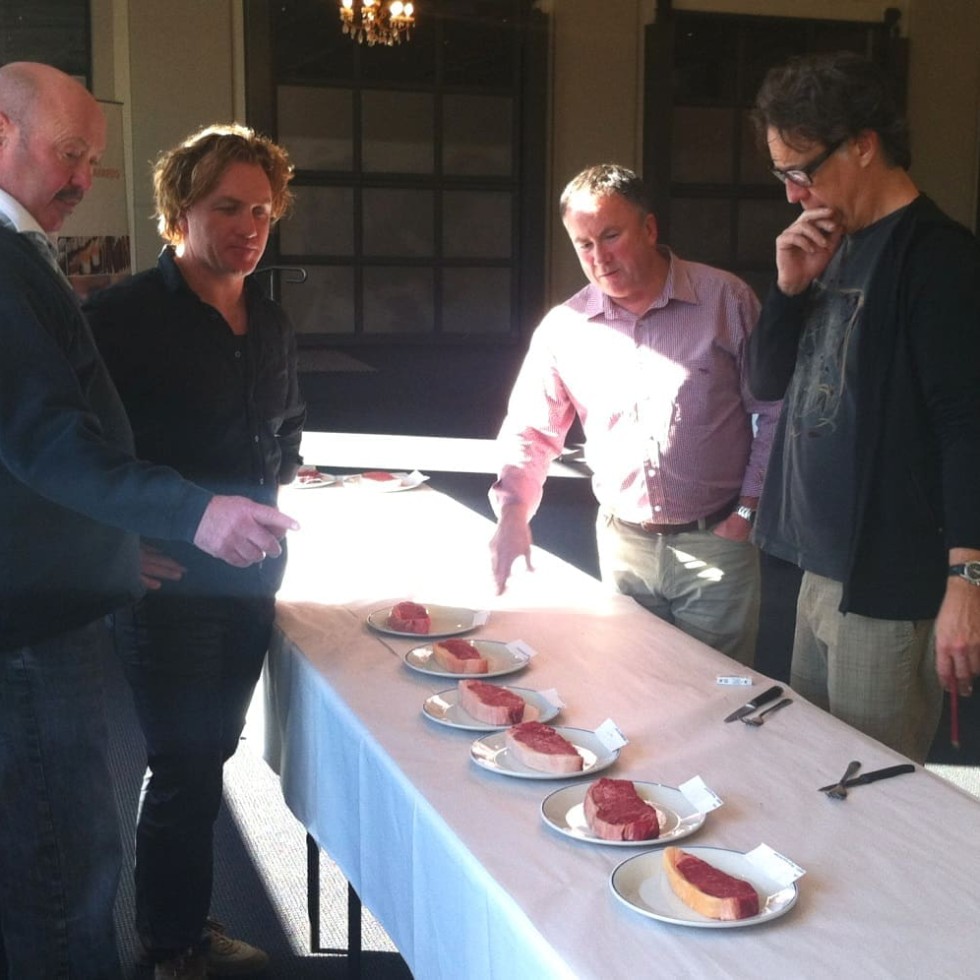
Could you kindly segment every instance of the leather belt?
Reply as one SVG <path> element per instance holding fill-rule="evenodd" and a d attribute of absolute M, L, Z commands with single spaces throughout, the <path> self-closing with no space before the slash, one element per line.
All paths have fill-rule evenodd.
<path fill-rule="evenodd" d="M 623 521 L 618 518 L 615 519 L 624 525 L 641 530 L 646 533 L 658 535 L 670 535 L 708 529 L 726 519 L 734 510 L 737 505 L 738 498 L 735 498 L 719 510 L 702 518 L 682 524 L 660 524 L 648 521 L 637 523 Z"/>

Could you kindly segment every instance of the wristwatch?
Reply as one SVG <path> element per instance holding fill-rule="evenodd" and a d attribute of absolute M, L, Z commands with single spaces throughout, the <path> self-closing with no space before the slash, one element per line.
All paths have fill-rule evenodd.
<path fill-rule="evenodd" d="M 754 523 L 755 515 L 755 510 L 745 505 L 739 505 L 735 511 L 736 515 L 750 523 Z M 976 563 L 980 568 L 980 562 Z"/>
<path fill-rule="evenodd" d="M 973 585 L 980 587 L 980 560 L 972 560 L 964 563 L 949 565 L 949 575 L 961 577 Z"/>

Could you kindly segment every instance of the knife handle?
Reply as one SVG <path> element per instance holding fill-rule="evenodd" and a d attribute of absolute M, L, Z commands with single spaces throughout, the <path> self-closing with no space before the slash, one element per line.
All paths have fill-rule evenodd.
<path fill-rule="evenodd" d="M 848 781 L 846 785 L 862 785 L 904 774 L 914 772 L 916 768 L 914 764 L 908 763 L 889 767 L 867 773 Z"/>
<path fill-rule="evenodd" d="M 758 708 L 780 697 L 783 693 L 783 688 L 779 685 L 774 685 L 769 688 L 753 699 L 754 707 Z"/>

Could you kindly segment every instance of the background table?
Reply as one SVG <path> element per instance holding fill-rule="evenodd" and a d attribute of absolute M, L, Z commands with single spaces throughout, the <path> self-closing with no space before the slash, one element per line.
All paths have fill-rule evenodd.
<path fill-rule="evenodd" d="M 741 668 L 556 559 L 538 552 L 533 573 L 518 568 L 504 596 L 495 597 L 489 570 L 491 523 L 429 489 L 385 494 L 346 487 L 286 491 L 281 506 L 304 524 L 290 539 L 291 556 L 268 673 L 269 751 L 289 807 L 342 869 L 419 978 L 594 978 L 660 976 L 926 977 L 977 975 L 980 935 L 973 921 L 974 896 L 980 881 L 980 807 L 975 800 L 925 771 L 853 790 L 845 802 L 830 801 L 815 788 L 835 780 L 853 757 L 869 771 L 904 759 L 799 699 L 758 730 L 721 719 L 768 680 L 756 674 L 753 688 L 718 686 L 715 678 Z M 570 839 L 545 826 L 538 812 L 542 798 L 569 781 L 525 781 L 481 770 L 468 759 L 473 733 L 439 727 L 421 715 L 422 701 L 453 682 L 410 672 L 401 659 L 417 642 L 377 635 L 364 624 L 369 611 L 408 599 L 490 610 L 490 619 L 473 637 L 525 641 L 538 652 L 528 669 L 505 681 L 538 689 L 556 688 L 566 705 L 555 723 L 591 729 L 611 717 L 631 741 L 607 775 L 676 785 L 697 774 L 726 802 L 687 843 L 750 850 L 763 841 L 806 869 L 795 909 L 764 926 L 719 930 L 688 928 L 647 919 L 613 899 L 608 878 L 618 863 L 641 849 L 603 847 Z"/>

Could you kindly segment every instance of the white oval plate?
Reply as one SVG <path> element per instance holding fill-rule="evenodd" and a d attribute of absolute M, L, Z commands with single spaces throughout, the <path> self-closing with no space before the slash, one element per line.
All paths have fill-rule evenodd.
<path fill-rule="evenodd" d="M 648 847 L 668 844 L 695 833 L 705 822 L 706 814 L 698 810 L 679 789 L 652 782 L 633 781 L 639 797 L 655 806 L 662 831 L 657 838 L 638 841 L 614 841 L 597 837 L 590 832 L 584 811 L 584 800 L 589 787 L 580 784 L 557 790 L 543 800 L 540 809 L 543 820 L 554 829 L 568 836 L 597 844 L 624 847 Z"/>
<path fill-rule="evenodd" d="M 418 639 L 426 637 L 453 636 L 471 631 L 477 627 L 475 611 L 463 608 L 418 603 L 426 607 L 430 617 L 430 631 L 425 634 L 412 633 L 395 630 L 387 625 L 388 617 L 393 607 L 389 606 L 371 612 L 366 619 L 368 625 L 378 632 L 388 635 Z"/>
<path fill-rule="evenodd" d="M 437 723 L 460 729 L 478 731 L 495 731 L 509 727 L 509 725 L 491 725 L 476 719 L 463 709 L 459 702 L 459 687 L 445 690 L 431 696 L 423 703 L 422 710 L 426 717 Z M 524 721 L 547 722 L 556 716 L 560 709 L 536 691 L 519 687 L 506 687 L 506 689 L 522 697 L 526 703 Z M 469 675 L 467 679 L 481 680 L 488 675 Z"/>
<path fill-rule="evenodd" d="M 373 493 L 387 493 L 413 489 L 423 484 L 429 478 L 416 473 L 385 471 L 368 471 L 372 472 L 387 472 L 392 479 L 386 480 L 380 480 L 372 479 L 364 474 L 354 474 L 344 477 L 343 482 L 344 486 Z"/>
<path fill-rule="evenodd" d="M 299 473 L 294 480 L 292 486 L 297 489 L 310 489 L 334 485 L 338 479 L 333 475 L 319 470 L 315 476 L 311 474 L 302 479 Z"/>
<path fill-rule="evenodd" d="M 793 907 L 798 897 L 798 884 L 783 885 L 766 875 L 741 852 L 717 847 L 695 846 L 683 849 L 729 874 L 750 882 L 759 893 L 760 911 L 758 915 L 741 920 L 716 920 L 703 916 L 683 903 L 673 892 L 664 870 L 662 851 L 652 851 L 627 859 L 615 868 L 610 878 L 610 886 L 615 897 L 629 907 L 643 915 L 664 922 L 697 928 L 722 929 L 760 925 L 783 915 Z"/>
<path fill-rule="evenodd" d="M 580 772 L 558 774 L 530 768 L 515 758 L 506 745 L 504 731 L 495 732 L 473 742 L 471 746 L 471 759 L 479 766 L 488 770 L 513 777 L 535 780 L 546 780 L 581 778 L 608 768 L 618 759 L 620 751 L 607 748 L 593 731 L 581 729 L 556 726 L 555 730 L 570 742 L 584 758 L 583 768 Z"/>
<path fill-rule="evenodd" d="M 414 648 L 404 655 L 403 661 L 409 668 L 431 676 L 446 678 L 484 679 L 513 673 L 526 667 L 530 659 L 528 654 L 511 648 L 504 642 L 477 639 L 472 642 L 480 654 L 488 660 L 488 672 L 480 674 L 463 674 L 446 670 L 435 660 L 432 644 L 426 644 Z"/>

